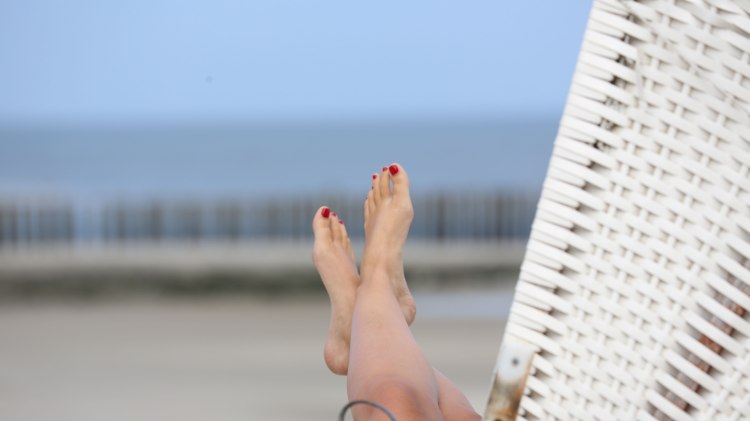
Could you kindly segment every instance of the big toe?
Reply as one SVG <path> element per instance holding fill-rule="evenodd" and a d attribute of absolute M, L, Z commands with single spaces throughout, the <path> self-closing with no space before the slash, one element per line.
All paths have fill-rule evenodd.
<path fill-rule="evenodd" d="M 331 211 L 327 206 L 323 206 L 317 210 L 312 223 L 313 230 L 316 241 L 320 240 L 329 241 L 333 240 L 333 235 L 331 225 Z"/>
<path fill-rule="evenodd" d="M 393 195 L 398 198 L 409 199 L 409 179 L 408 175 L 404 169 L 400 164 L 395 163 L 389 166 L 390 178 L 393 184 Z"/>

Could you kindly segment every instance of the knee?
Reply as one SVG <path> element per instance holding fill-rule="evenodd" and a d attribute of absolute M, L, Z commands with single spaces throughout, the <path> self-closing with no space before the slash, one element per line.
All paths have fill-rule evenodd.
<path fill-rule="evenodd" d="M 372 401 L 386 408 L 399 420 L 436 420 L 441 419 L 437 400 L 413 385 L 399 380 L 384 380 L 368 385 L 364 391 L 362 398 Z M 355 420 L 388 420 L 387 415 L 377 408 L 359 405 L 355 414 Z"/>

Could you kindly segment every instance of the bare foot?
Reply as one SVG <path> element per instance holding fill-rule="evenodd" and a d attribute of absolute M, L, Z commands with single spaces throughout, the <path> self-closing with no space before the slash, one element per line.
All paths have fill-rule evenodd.
<path fill-rule="evenodd" d="M 352 316 L 357 288 L 359 284 L 359 278 L 352 248 L 343 221 L 327 207 L 321 207 L 316 213 L 312 223 L 315 239 L 313 250 L 313 262 L 320 275 L 329 296 L 331 304 L 331 313 L 328 336 L 324 349 L 324 360 L 331 371 L 336 374 L 343 375 L 347 374 L 348 366 Z"/>
<path fill-rule="evenodd" d="M 408 324 L 412 323 L 416 314 L 416 308 L 414 300 L 407 286 L 404 274 L 402 252 L 413 217 L 413 207 L 409 192 L 409 181 L 408 176 L 402 167 L 396 163 L 388 167 L 383 167 L 380 173 L 373 175 L 372 188 L 365 203 L 365 249 L 362 262 L 362 274 L 378 265 L 385 267 L 393 289 Z"/>

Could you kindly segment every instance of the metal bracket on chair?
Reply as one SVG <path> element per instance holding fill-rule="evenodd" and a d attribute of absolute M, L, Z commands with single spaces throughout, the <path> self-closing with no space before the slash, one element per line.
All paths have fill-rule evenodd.
<path fill-rule="evenodd" d="M 530 369 L 535 350 L 530 345 L 520 342 L 505 340 L 500 349 L 495 370 L 490 398 L 482 421 L 512 421 L 516 419 Z"/>

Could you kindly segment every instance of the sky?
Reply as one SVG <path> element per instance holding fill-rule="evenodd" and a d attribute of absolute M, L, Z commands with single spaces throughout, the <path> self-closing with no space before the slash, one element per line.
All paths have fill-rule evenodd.
<path fill-rule="evenodd" d="M 433 0 L 358 2 L 338 0 L 211 1 L 189 0 L 173 1 L 131 0 L 123 2 L 103 1 L 3 0 L 0 7 L 0 126 L 133 124 L 322 121 L 394 119 L 453 119 L 507 116 L 559 116 L 565 100 L 591 1 L 521 1 L 479 0 L 468 2 Z"/>
<path fill-rule="evenodd" d="M 337 0 L 258 0 L 105 1 L 4 0 L 0 2 L 0 198 L 7 192 L 93 198 L 292 194 L 319 192 L 358 192 L 369 183 L 370 172 L 397 160 L 409 168 L 420 190 L 508 187 L 540 188 L 573 73 L 591 1 L 426 0 L 361 2 Z"/>

